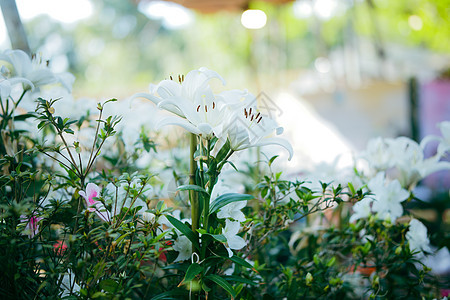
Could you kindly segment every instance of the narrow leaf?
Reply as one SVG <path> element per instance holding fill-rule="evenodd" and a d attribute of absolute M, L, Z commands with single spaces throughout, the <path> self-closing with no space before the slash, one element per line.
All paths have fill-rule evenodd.
<path fill-rule="evenodd" d="M 209 195 L 207 191 L 201 187 L 196 185 L 180 185 L 177 190 L 179 191 L 192 190 L 205 193 L 205 194 Z"/>
<path fill-rule="evenodd" d="M 218 197 L 211 203 L 210 208 L 210 213 L 214 213 L 215 212 L 224 206 L 230 203 L 240 201 L 250 200 L 254 198 L 252 195 L 235 193 L 227 193 Z"/>
<path fill-rule="evenodd" d="M 203 267 L 197 263 L 194 263 L 190 265 L 187 271 L 184 279 L 180 284 L 191 281 L 201 272 L 203 271 Z"/>
<path fill-rule="evenodd" d="M 160 294 L 153 297 L 151 300 L 170 299 L 183 299 L 188 296 L 187 291 L 183 289 L 174 289 Z"/>
<path fill-rule="evenodd" d="M 238 256 L 234 255 L 228 259 L 230 259 L 232 261 L 237 264 L 247 268 L 255 270 L 254 269 L 254 267 L 252 265 L 242 258 Z"/>
<path fill-rule="evenodd" d="M 231 296 L 233 300 L 236 296 L 236 293 L 232 286 L 223 278 L 217 275 L 213 274 L 210 275 L 206 277 L 206 278 L 214 282 L 220 286 L 231 295 Z"/>
<path fill-rule="evenodd" d="M 196 249 L 200 251 L 200 247 L 198 241 L 198 239 L 194 232 L 186 225 L 177 219 L 169 215 L 166 216 L 170 223 L 187 237 L 192 243 Z"/>

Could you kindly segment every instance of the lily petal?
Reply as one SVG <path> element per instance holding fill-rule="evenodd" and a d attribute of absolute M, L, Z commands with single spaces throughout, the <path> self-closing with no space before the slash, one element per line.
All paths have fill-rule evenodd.
<path fill-rule="evenodd" d="M 158 130 L 162 127 L 168 125 L 176 125 L 181 127 L 187 130 L 192 133 L 199 135 L 202 132 L 195 126 L 186 120 L 178 117 L 172 116 L 169 117 L 167 117 L 162 120 L 156 125 L 156 129 Z"/>
<path fill-rule="evenodd" d="M 281 138 L 275 138 L 277 137 L 273 138 L 269 138 L 263 139 L 257 143 L 253 145 L 253 147 L 257 146 L 261 146 L 275 144 L 283 147 L 288 151 L 289 155 L 288 161 L 289 159 L 290 161 L 293 155 L 293 149 L 290 143 L 286 140 Z"/>

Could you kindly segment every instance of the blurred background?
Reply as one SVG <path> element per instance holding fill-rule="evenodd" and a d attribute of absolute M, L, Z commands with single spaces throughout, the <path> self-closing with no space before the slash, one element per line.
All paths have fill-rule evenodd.
<path fill-rule="evenodd" d="M 353 154 L 364 149 L 369 139 L 376 136 L 393 137 L 404 135 L 420 140 L 426 134 L 440 134 L 435 124 L 450 119 L 450 2 L 446 0 L 427 1 L 423 0 L 278 0 L 256 1 L 234 0 L 176 0 L 172 1 L 132 0 L 6 0 L 1 2 L 4 20 L 0 21 L 0 40 L 1 50 L 17 46 L 18 35 L 4 24 L 15 17 L 8 12 L 7 3 L 15 3 L 24 28 L 24 35 L 31 53 L 40 53 L 56 72 L 68 71 L 75 74 L 74 97 L 111 98 L 125 99 L 137 92 L 148 92 L 148 84 L 204 66 L 216 71 L 227 80 L 227 89 L 247 89 L 270 107 L 274 115 L 285 128 L 285 135 L 293 144 L 296 154 L 290 165 L 307 167 L 323 162 L 332 163 L 337 155 L 348 155 L 347 164 Z"/>

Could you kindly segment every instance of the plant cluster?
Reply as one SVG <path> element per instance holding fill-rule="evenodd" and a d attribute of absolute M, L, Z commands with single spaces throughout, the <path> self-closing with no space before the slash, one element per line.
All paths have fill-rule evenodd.
<path fill-rule="evenodd" d="M 231 90 L 215 94 L 208 83 L 214 78 L 224 81 L 216 72 L 203 68 L 151 85 L 149 93 L 136 94 L 132 98 L 145 98 L 172 114 L 161 119 L 156 126 L 177 125 L 188 131 L 189 151 L 179 151 L 178 156 L 161 152 L 145 127 L 126 120 L 126 116 L 107 115 L 108 108 L 121 105 L 116 99 L 105 101 L 75 117 L 64 116 L 60 112 L 74 107 L 69 95 L 73 78 L 68 74 L 54 74 L 45 63 L 18 50 L 9 50 L 0 55 L 2 65 L 0 83 L 1 110 L 0 183 L 0 293 L 3 298 L 124 299 L 270 299 L 417 298 L 439 296 L 442 285 L 421 260 L 432 251 L 426 227 L 410 213 L 406 204 L 416 199 L 412 191 L 420 179 L 440 169 L 448 169 L 448 163 L 441 160 L 450 150 L 449 131 L 450 123 L 441 123 L 442 137 L 426 138 L 440 142 L 435 157 L 424 158 L 422 146 L 406 138 L 373 140 L 362 157 L 369 163 L 364 168 L 356 167 L 351 171 L 352 180 L 311 182 L 301 177 L 291 178 L 274 168 L 278 155 L 238 169 L 235 164 L 236 153 L 270 144 L 283 147 L 292 156 L 292 148 L 286 140 L 272 135 L 282 133 L 282 128 L 258 107 L 257 99 L 246 91 Z M 233 181 L 233 176 L 246 177 L 246 186 Z M 59 97 L 46 97 L 54 90 Z"/>

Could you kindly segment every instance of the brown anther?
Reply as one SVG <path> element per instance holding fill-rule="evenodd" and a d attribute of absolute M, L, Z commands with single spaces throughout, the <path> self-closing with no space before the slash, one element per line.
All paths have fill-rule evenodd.
<path fill-rule="evenodd" d="M 200 105 L 198 105 L 197 110 L 198 113 L 201 106 L 202 105 Z"/>
<path fill-rule="evenodd" d="M 262 115 L 257 122 L 257 125 L 262 119 Z"/>
<path fill-rule="evenodd" d="M 178 75 L 178 80 L 181 84 L 182 80 L 181 82 L 181 77 L 182 76 Z"/>
<path fill-rule="evenodd" d="M 251 116 L 251 121 L 253 121 L 254 115 Z"/>
<path fill-rule="evenodd" d="M 205 112 L 207 112 L 207 105 L 205 105 Z"/>
<path fill-rule="evenodd" d="M 250 108 L 249 111 L 249 115 L 251 115 L 252 108 Z"/>
<path fill-rule="evenodd" d="M 260 113 L 259 111 L 255 118 L 256 119 L 258 119 L 259 115 L 260 117 Z"/>
<path fill-rule="evenodd" d="M 244 108 L 244 112 L 246 119 L 248 116 L 246 109 L 247 108 Z"/>
<path fill-rule="evenodd" d="M 184 83 L 184 80 L 185 76 L 183 74 L 182 76 L 182 80 Z"/>
<path fill-rule="evenodd" d="M 215 102 L 214 101 L 212 107 L 214 110 L 215 106 Z"/>
<path fill-rule="evenodd" d="M 171 75 L 169 76 L 170 80 L 173 80 L 173 77 Z"/>

